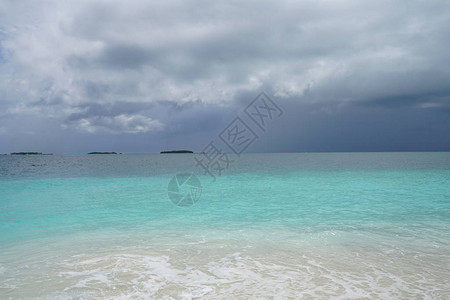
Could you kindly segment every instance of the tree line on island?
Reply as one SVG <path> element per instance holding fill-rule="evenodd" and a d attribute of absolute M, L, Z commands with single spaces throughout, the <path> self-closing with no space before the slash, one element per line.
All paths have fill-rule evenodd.
<path fill-rule="evenodd" d="M 13 152 L 9 154 L 12 155 L 53 155 L 52 153 L 48 153 L 36 152 Z"/>
<path fill-rule="evenodd" d="M 194 153 L 193 151 L 189 150 L 164 150 L 166 151 L 161 151 L 160 154 L 186 154 L 186 153 L 190 154 Z M 9 154 L 12 155 L 53 155 L 52 153 L 32 152 L 13 152 Z M 101 152 L 95 151 L 97 152 L 91 152 L 87 153 L 90 155 L 95 154 L 121 154 L 123 153 L 111 152 Z"/>
<path fill-rule="evenodd" d="M 193 151 L 187 150 L 171 150 L 167 151 L 161 151 L 160 154 L 175 154 L 190 153 L 194 153 Z"/>

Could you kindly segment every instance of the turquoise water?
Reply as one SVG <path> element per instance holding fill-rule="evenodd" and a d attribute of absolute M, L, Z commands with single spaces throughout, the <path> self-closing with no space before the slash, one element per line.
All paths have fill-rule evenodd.
<path fill-rule="evenodd" d="M 0 156 L 0 298 L 83 299 L 93 298 L 218 299 L 355 298 L 450 299 L 450 157 L 450 153 L 319 153 L 315 154 L 243 154 L 214 182 L 194 166 L 193 155 L 90 155 L 68 156 Z M 201 199 L 192 207 L 177 207 L 168 199 L 167 188 L 170 179 L 179 172 L 196 173 L 203 186 Z"/>

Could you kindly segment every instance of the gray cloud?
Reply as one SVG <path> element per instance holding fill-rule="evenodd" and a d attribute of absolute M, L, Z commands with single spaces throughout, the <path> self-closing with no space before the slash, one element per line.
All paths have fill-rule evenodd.
<path fill-rule="evenodd" d="M 409 137 L 410 149 L 420 149 L 419 142 L 436 145 L 435 149 L 450 149 L 450 144 L 445 137 L 450 99 L 448 84 L 450 79 L 448 41 L 450 37 L 450 4 L 443 0 L 430 2 L 385 0 L 374 2 L 350 0 L 337 2 L 325 1 L 257 1 L 217 3 L 208 1 L 167 1 L 163 2 L 131 1 L 80 1 L 69 3 L 47 0 L 37 3 L 33 1 L 5 1 L 0 4 L 0 135 L 0 151 L 9 151 L 14 144 L 25 144 L 31 131 L 55 144 L 64 134 L 85 141 L 96 135 L 93 142 L 111 139 L 147 134 L 152 143 L 144 146 L 136 141 L 136 151 L 155 151 L 163 144 L 167 148 L 180 142 L 202 144 L 263 89 L 272 95 L 294 115 L 283 120 L 286 136 L 298 134 L 296 127 L 308 120 L 312 134 L 301 136 L 317 149 L 342 149 L 341 143 L 333 138 L 331 129 L 320 125 L 335 122 L 334 126 L 349 134 L 357 134 L 360 145 L 369 144 L 374 148 L 389 150 L 389 145 L 395 138 L 380 140 L 381 146 L 375 147 L 367 136 L 355 132 L 359 126 L 376 135 L 372 128 L 392 134 L 392 126 L 402 129 L 399 135 Z M 429 141 L 410 133 L 413 127 L 428 133 Z M 301 144 L 292 142 L 282 147 L 291 151 L 302 148 Z M 401 127 L 393 121 L 382 121 L 387 117 L 404 122 Z M 422 118 L 429 121 L 414 127 Z M 270 136 L 269 141 L 282 137 Z"/>
<path fill-rule="evenodd" d="M 72 120 L 65 124 L 68 124 L 82 131 L 90 133 L 145 133 L 145 132 L 161 130 L 163 128 L 163 124 L 158 121 L 142 115 L 136 115 L 120 114 L 115 116 L 100 116 L 81 118 L 77 120 Z"/>

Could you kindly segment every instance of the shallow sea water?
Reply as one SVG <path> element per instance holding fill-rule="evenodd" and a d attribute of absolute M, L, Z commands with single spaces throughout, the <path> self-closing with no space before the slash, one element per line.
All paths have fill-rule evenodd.
<path fill-rule="evenodd" d="M 329 153 L 301 154 L 244 154 L 214 182 L 195 167 L 194 155 L 90 155 L 68 156 L 0 156 L 0 298 L 73 299 L 107 298 L 112 299 L 322 299 L 450 299 L 450 161 L 450 153 Z M 202 197 L 192 207 L 177 207 L 169 200 L 167 189 L 169 181 L 177 172 L 194 172 L 202 183 Z"/>

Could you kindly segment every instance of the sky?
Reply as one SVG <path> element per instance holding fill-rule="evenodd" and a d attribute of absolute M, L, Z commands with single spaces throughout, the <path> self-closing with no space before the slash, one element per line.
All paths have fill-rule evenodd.
<path fill-rule="evenodd" d="M 450 2 L 446 0 L 389 0 L 227 1 L 168 0 L 160 1 L 129 0 L 125 1 L 0 0 L 0 153 L 19 151 L 34 151 L 52 153 L 84 153 L 92 151 L 113 151 L 127 153 L 149 153 L 173 149 L 200 151 L 221 133 L 235 117 L 242 116 L 246 106 L 263 91 L 284 113 L 271 120 L 264 132 L 255 127 L 258 138 L 246 151 L 254 152 L 405 151 L 450 151 Z"/>

